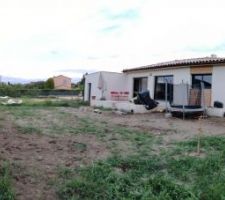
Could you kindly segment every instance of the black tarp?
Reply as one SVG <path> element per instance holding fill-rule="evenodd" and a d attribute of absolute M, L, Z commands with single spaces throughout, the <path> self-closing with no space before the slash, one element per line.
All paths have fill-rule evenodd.
<path fill-rule="evenodd" d="M 146 92 L 139 93 L 137 97 L 138 102 L 139 102 L 144 105 L 147 110 L 150 110 L 155 108 L 156 106 L 157 108 L 158 102 L 154 101 L 156 100 L 151 99 L 149 91 L 144 91 Z"/>

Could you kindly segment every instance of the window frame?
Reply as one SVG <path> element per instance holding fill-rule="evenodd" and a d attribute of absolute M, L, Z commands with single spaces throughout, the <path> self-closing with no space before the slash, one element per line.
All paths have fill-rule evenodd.
<path fill-rule="evenodd" d="M 134 77 L 133 80 L 133 97 L 136 97 L 138 95 L 136 94 L 137 92 L 135 89 L 135 80 L 147 79 L 147 90 L 148 88 L 148 83 L 149 81 L 148 76 L 144 76 L 142 77 Z M 139 94 L 139 91 L 138 92 Z"/>
<path fill-rule="evenodd" d="M 171 83 L 172 87 L 172 94 L 173 92 L 174 79 L 174 75 L 158 75 L 160 76 L 155 76 L 154 79 L 154 99 L 157 100 L 161 101 L 165 101 L 166 100 L 165 96 L 164 98 L 159 98 L 156 92 L 157 84 L 158 84 L 157 82 L 158 78 L 162 78 L 164 79 L 164 83 L 163 83 L 165 86 L 165 78 L 169 77 L 172 78 L 172 85 Z M 173 94 L 171 96 L 171 98 L 169 94 L 167 96 L 167 100 L 170 101 L 174 100 L 173 99 Z M 165 95 L 165 90 L 164 92 L 164 97 Z M 169 87 L 168 88 L 169 90 Z"/>
<path fill-rule="evenodd" d="M 201 76 L 200 82 L 201 81 L 205 82 L 204 81 L 204 76 L 211 76 L 211 81 L 210 85 L 211 83 L 210 87 L 206 87 L 205 83 L 204 85 L 204 89 L 212 89 L 212 73 L 206 73 L 202 74 L 192 74 L 191 78 L 192 82 L 192 88 L 195 89 L 200 89 L 200 87 L 196 86 L 198 84 L 194 84 L 194 77 L 199 76 Z"/>

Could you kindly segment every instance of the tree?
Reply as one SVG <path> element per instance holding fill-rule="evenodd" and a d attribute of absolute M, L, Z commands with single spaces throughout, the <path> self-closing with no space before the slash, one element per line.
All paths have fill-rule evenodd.
<path fill-rule="evenodd" d="M 89 73 L 85 73 L 81 79 L 77 84 L 79 89 L 83 90 L 84 88 L 85 80 L 85 76 Z"/>
<path fill-rule="evenodd" d="M 49 78 L 45 83 L 45 89 L 54 89 L 54 82 L 53 78 Z"/>
<path fill-rule="evenodd" d="M 87 73 L 85 73 L 82 78 L 80 82 L 80 85 L 84 85 L 85 83 L 85 76 L 89 74 Z"/>
<path fill-rule="evenodd" d="M 45 83 L 47 82 L 43 81 L 38 81 L 34 82 L 31 82 L 27 84 L 24 85 L 24 88 L 27 89 L 45 89 Z"/>

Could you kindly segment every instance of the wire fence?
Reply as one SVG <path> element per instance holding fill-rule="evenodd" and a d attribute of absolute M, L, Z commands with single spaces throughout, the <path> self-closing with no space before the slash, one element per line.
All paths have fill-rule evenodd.
<path fill-rule="evenodd" d="M 194 106 L 203 106 L 203 99 L 204 101 L 203 94 L 203 89 L 197 88 L 192 88 L 190 85 L 186 84 L 174 84 L 173 87 L 173 95 L 172 104 L 177 105 Z"/>
<path fill-rule="evenodd" d="M 167 108 L 172 114 L 174 116 L 183 117 L 184 120 L 186 116 L 191 118 L 198 117 L 205 115 L 206 106 L 205 101 L 204 85 L 202 83 L 200 88 L 194 88 L 190 85 L 188 84 L 183 83 L 179 84 L 174 84 L 173 87 L 173 97 L 170 103 L 169 109 Z"/>

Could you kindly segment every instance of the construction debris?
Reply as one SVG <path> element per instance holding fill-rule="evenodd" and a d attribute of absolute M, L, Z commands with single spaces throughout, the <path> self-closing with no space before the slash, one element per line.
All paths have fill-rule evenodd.
<path fill-rule="evenodd" d="M 10 97 L 6 96 L 0 96 L 1 101 L 3 99 L 8 99 Z"/>
<path fill-rule="evenodd" d="M 112 112 L 115 114 L 122 115 L 127 115 L 129 113 L 121 110 L 116 110 Z"/>
<path fill-rule="evenodd" d="M 7 97 L 0 97 L 1 103 L 3 105 L 20 105 L 24 102 L 20 99 L 15 99 Z"/>
<path fill-rule="evenodd" d="M 101 114 L 103 112 L 99 109 L 94 109 L 94 113 Z"/>
<path fill-rule="evenodd" d="M 93 110 L 93 108 L 85 106 L 83 106 L 79 108 L 79 111 L 82 112 L 92 112 Z"/>

